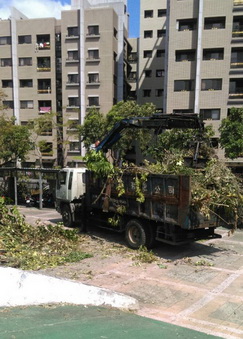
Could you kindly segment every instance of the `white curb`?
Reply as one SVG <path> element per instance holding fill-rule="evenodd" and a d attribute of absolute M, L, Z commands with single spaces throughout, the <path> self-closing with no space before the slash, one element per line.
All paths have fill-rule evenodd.
<path fill-rule="evenodd" d="M 105 289 L 87 285 L 80 283 L 56 278 L 11 268 L 0 267 L 0 307 L 20 306 L 29 305 L 37 305 L 49 303 L 64 303 L 88 305 L 101 306 L 101 305 L 114 307 L 124 309 L 138 309 L 138 304 L 137 300 L 131 297 Z"/>

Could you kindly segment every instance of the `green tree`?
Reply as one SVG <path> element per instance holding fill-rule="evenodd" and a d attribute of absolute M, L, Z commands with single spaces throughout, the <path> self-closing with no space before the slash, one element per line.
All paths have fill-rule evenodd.
<path fill-rule="evenodd" d="M 81 137 L 85 147 L 88 149 L 92 146 L 91 145 L 100 140 L 104 137 L 105 129 L 105 117 L 95 108 L 91 108 L 85 117 L 84 123 L 82 126 L 78 126 L 78 131 Z"/>
<path fill-rule="evenodd" d="M 225 149 L 225 154 L 227 158 L 233 159 L 243 156 L 243 108 L 232 108 L 228 117 L 223 119 L 219 129 L 220 133 L 220 142 L 221 146 Z"/>
<path fill-rule="evenodd" d="M 8 162 L 16 162 L 17 160 L 24 161 L 29 151 L 33 149 L 33 144 L 30 137 L 31 137 L 29 129 L 25 126 L 17 125 L 14 124 L 14 118 L 8 118 L 1 114 L 0 119 L 0 128 L 1 132 L 0 137 L 0 161 L 1 165 Z"/>

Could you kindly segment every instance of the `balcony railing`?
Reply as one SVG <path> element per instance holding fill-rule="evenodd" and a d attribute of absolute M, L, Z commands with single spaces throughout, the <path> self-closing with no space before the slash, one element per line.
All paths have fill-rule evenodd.
<path fill-rule="evenodd" d="M 37 43 L 36 45 L 36 49 L 45 50 L 46 49 L 50 49 L 50 42 L 42 42 L 44 43 L 40 42 L 42 43 Z"/>
<path fill-rule="evenodd" d="M 47 94 L 51 93 L 51 88 L 46 88 L 48 89 L 38 89 L 38 94 L 46 94 L 47 92 Z"/>
<path fill-rule="evenodd" d="M 240 99 L 238 98 L 243 99 L 243 90 L 241 90 L 237 93 L 229 93 L 229 98 L 234 99 Z"/>
<path fill-rule="evenodd" d="M 243 62 L 233 62 L 235 63 L 231 63 L 231 68 L 243 68 Z"/>
<path fill-rule="evenodd" d="M 233 31 L 232 34 L 233 39 L 234 38 L 243 37 L 243 30 L 241 31 L 236 30 L 238 31 Z"/>
<path fill-rule="evenodd" d="M 51 68 L 49 67 L 37 67 L 37 71 L 40 72 L 44 72 L 51 71 Z"/>

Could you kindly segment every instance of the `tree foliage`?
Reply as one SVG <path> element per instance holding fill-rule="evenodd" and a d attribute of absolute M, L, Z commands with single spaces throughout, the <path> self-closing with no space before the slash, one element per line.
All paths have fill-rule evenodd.
<path fill-rule="evenodd" d="M 243 108 L 232 108 L 228 117 L 222 120 L 221 125 L 219 129 L 220 133 L 220 142 L 221 146 L 225 149 L 225 156 L 231 159 L 234 159 L 238 157 L 243 157 Z"/>
<path fill-rule="evenodd" d="M 29 151 L 33 149 L 33 144 L 30 137 L 31 137 L 29 129 L 25 126 L 17 125 L 14 124 L 14 119 L 6 118 L 3 114 L 0 118 L 0 128 L 1 132 L 0 137 L 0 161 L 2 164 L 8 162 L 15 161 L 19 160 L 24 161 Z"/>

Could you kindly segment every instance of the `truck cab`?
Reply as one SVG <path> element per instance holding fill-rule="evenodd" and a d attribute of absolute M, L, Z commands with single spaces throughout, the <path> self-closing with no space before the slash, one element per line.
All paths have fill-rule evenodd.
<path fill-rule="evenodd" d="M 56 191 L 56 210 L 62 215 L 63 221 L 65 226 L 69 227 L 73 226 L 74 222 L 76 219 L 76 215 L 78 215 L 78 211 L 79 201 L 82 202 L 86 189 L 85 188 L 85 177 L 86 167 L 80 168 L 64 168 L 58 173 L 58 177 Z"/>

